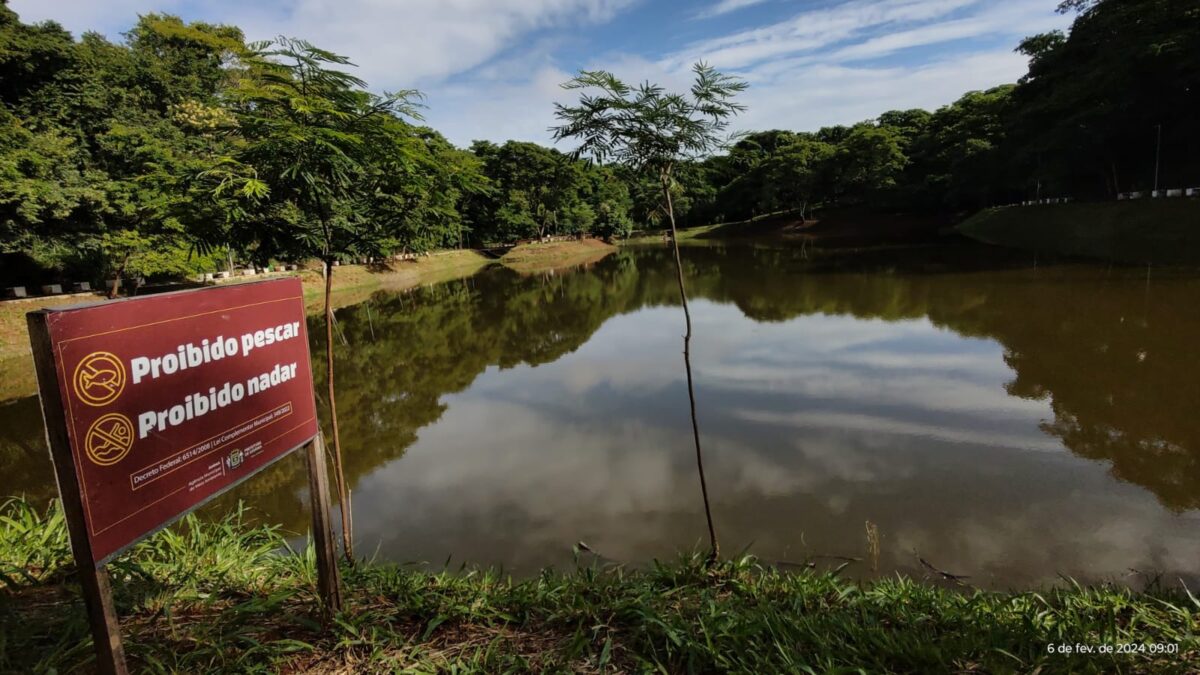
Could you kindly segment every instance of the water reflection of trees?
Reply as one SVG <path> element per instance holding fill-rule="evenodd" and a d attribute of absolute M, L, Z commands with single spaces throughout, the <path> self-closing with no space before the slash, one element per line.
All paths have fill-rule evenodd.
<path fill-rule="evenodd" d="M 1113 476 L 1149 489 L 1169 508 L 1180 510 L 1200 506 L 1200 425 L 1194 424 L 1192 408 L 1200 393 L 1200 315 L 1190 309 L 1200 285 L 1193 273 L 1174 275 L 1157 271 L 1146 284 L 1146 270 L 1064 265 L 1041 267 L 994 265 L 986 271 L 958 271 L 960 267 L 978 269 L 979 265 L 950 265 L 935 259 L 913 267 L 911 258 L 865 266 L 859 262 L 829 269 L 818 263 L 809 275 L 780 275 L 778 269 L 813 264 L 800 260 L 790 249 L 720 249 L 699 254 L 723 262 L 711 265 L 714 270 L 742 269 L 728 281 L 718 274 L 708 276 L 709 283 L 696 289 L 699 295 L 736 304 L 750 319 L 776 321 L 817 313 L 852 315 L 859 318 L 891 320 L 928 318 L 937 325 L 964 335 L 994 339 L 1005 348 L 1005 360 L 1016 375 L 1006 388 L 1015 397 L 1049 400 L 1055 417 L 1042 428 L 1079 456 L 1111 462 Z"/>
<path fill-rule="evenodd" d="M 1054 416 L 1043 428 L 1079 456 L 1111 462 L 1114 477 L 1148 488 L 1170 509 L 1200 507 L 1200 427 L 1193 422 L 1191 407 L 1200 396 L 1200 319 L 1189 307 L 1200 281 L 1157 274 L 1147 290 L 1143 271 L 1077 266 L 1015 266 L 992 259 L 971 260 L 939 249 L 885 252 L 828 259 L 805 257 L 797 248 L 692 248 L 685 259 L 692 296 L 735 305 L 754 321 L 780 321 L 816 313 L 893 321 L 924 318 L 960 334 L 998 340 L 1015 375 L 1007 390 L 1014 396 L 1049 400 Z M 486 368 L 551 363 L 583 345 L 608 318 L 644 307 L 679 303 L 667 248 L 625 249 L 587 269 L 530 277 L 495 268 L 468 279 L 391 295 L 376 295 L 369 302 L 339 310 L 337 318 L 346 343 L 337 345 L 348 479 L 351 485 L 380 466 L 403 455 L 423 428 L 436 422 L 444 412 L 443 396 L 466 389 Z M 6 468 L 0 491 L 49 498 L 54 491 L 36 398 L 0 405 L 0 459 Z M 242 497 L 293 530 L 306 528 L 304 462 L 291 457 L 218 502 L 217 510 Z M 323 353 L 322 331 L 314 331 L 313 354 Z"/>
<path fill-rule="evenodd" d="M 1191 420 L 1190 405 L 1200 397 L 1200 316 L 1187 310 L 1200 280 L 1163 277 L 1145 287 L 1143 271 L 1064 265 L 1035 268 L 987 253 L 979 260 L 949 259 L 940 249 L 916 250 L 871 261 L 870 255 L 815 261 L 790 248 L 715 247 L 691 250 L 686 264 L 695 297 L 734 304 L 755 321 L 780 321 L 811 314 L 849 315 L 866 319 L 900 320 L 924 318 L 960 334 L 998 340 L 1015 375 L 1007 389 L 1012 396 L 1049 400 L 1055 418 L 1042 426 L 1079 456 L 1111 462 L 1113 476 L 1151 490 L 1169 508 L 1200 507 L 1200 429 Z M 363 305 L 344 312 L 340 319 L 350 345 L 343 350 L 349 400 L 354 401 L 352 480 L 399 454 L 415 439 L 416 430 L 441 416 L 440 396 L 465 389 L 487 366 L 548 363 L 581 346 L 609 317 L 648 306 L 677 304 L 667 249 L 648 248 L 622 252 L 585 271 L 524 278 L 498 270 L 457 283 L 373 302 L 375 340 Z"/>
<path fill-rule="evenodd" d="M 416 441 L 419 430 L 439 420 L 445 410 L 443 396 L 464 390 L 489 366 L 508 368 L 521 364 L 537 365 L 552 362 L 583 345 L 608 317 L 630 305 L 629 293 L 637 274 L 631 260 L 583 272 L 525 277 L 503 269 L 490 270 L 471 278 L 393 295 L 377 295 L 368 302 L 338 311 L 337 355 L 341 428 L 346 449 L 346 475 L 351 487 L 376 468 L 399 457 Z M 304 513 L 298 494 L 270 492 L 277 480 L 250 482 L 241 494 L 272 514 Z M 277 468 L 280 474 L 295 474 L 283 481 L 298 487 L 305 483 L 302 463 Z M 312 330 L 314 354 L 324 353 L 323 334 Z M 323 373 L 315 368 L 318 392 L 323 388 Z M 297 517 L 294 527 L 303 527 L 304 519 Z"/>
<path fill-rule="evenodd" d="M 33 501 L 41 503 L 57 495 L 57 491 L 46 445 L 44 429 L 38 400 L 36 396 L 15 400 L 0 404 L 0 467 L 4 468 L 0 481 L 0 496 L 25 496 Z"/>

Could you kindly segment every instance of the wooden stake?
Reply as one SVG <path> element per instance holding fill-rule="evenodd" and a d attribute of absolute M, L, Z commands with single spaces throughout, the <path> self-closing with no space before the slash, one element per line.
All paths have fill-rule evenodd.
<path fill-rule="evenodd" d="M 320 433 L 306 445 L 306 454 L 309 474 L 310 506 L 312 513 L 312 544 L 315 548 L 315 553 L 318 575 L 318 591 L 323 603 L 322 611 L 326 622 L 335 613 L 341 610 L 342 604 L 339 575 L 330 519 L 330 498 L 324 446 Z"/>
<path fill-rule="evenodd" d="M 58 485 L 69 535 L 87 611 L 97 657 L 97 671 L 103 675 L 125 675 L 129 672 L 125 660 L 118 619 L 113 602 L 107 569 L 95 566 L 84 517 L 84 510 L 67 428 L 64 403 L 61 397 L 45 311 L 26 314 L 48 444 Z"/>

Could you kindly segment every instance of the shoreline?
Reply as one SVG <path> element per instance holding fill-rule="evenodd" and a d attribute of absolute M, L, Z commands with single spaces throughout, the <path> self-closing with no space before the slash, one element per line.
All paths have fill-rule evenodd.
<path fill-rule="evenodd" d="M 518 246 L 499 259 L 490 258 L 473 249 L 438 251 L 414 260 L 396 261 L 381 265 L 341 265 L 334 269 L 332 303 L 335 309 L 363 302 L 378 292 L 397 292 L 420 286 L 445 282 L 470 276 L 491 265 L 502 265 L 523 274 L 554 271 L 592 263 L 617 249 L 594 239 L 543 244 L 535 243 Z M 27 298 L 0 302 L 0 404 L 37 393 L 25 322 L 24 313 L 46 307 L 57 307 L 105 300 L 103 292 Z M 240 283 L 287 276 L 300 276 L 303 282 L 306 311 L 311 315 L 323 311 L 323 275 L 317 269 L 301 269 L 300 271 L 233 279 L 225 283 Z"/>
<path fill-rule="evenodd" d="M 138 544 L 111 565 L 116 603 L 131 668 L 185 672 L 244 671 L 329 673 L 414 671 L 519 672 L 818 672 L 860 669 L 870 672 L 1188 672 L 1200 658 L 1198 602 L 1181 591 L 1153 586 L 1141 592 L 1109 585 L 1083 586 L 1071 582 L 1035 591 L 985 591 L 895 575 L 858 583 L 804 566 L 787 571 L 744 556 L 706 567 L 698 552 L 634 571 L 602 562 L 592 553 L 577 549 L 578 566 L 520 582 L 487 568 L 430 573 L 366 560 L 342 568 L 344 609 L 325 631 L 321 631 L 313 560 L 285 547 L 285 534 L 275 527 L 248 525 L 241 509 L 220 522 L 204 523 L 192 517 Z M 0 569 L 5 590 L 0 596 L 6 648 L 0 652 L 0 671 L 85 670 L 93 657 L 60 512 L 37 512 L 25 502 L 13 499 L 0 508 Z M 1126 653 L 1063 653 L 1058 646 L 1135 646 Z"/>
<path fill-rule="evenodd" d="M 616 246 L 593 238 L 558 242 L 525 244 L 514 247 L 500 259 L 500 264 L 523 275 L 553 272 L 579 266 L 587 266 L 600 260 L 617 250 Z"/>
<path fill-rule="evenodd" d="M 990 245 L 1128 264 L 1179 266 L 1200 266 L 1200 235 L 1195 225 L 1200 219 L 1200 200 L 1193 198 L 1155 199 L 997 207 L 981 211 L 957 226 L 957 231 L 965 236 Z"/>

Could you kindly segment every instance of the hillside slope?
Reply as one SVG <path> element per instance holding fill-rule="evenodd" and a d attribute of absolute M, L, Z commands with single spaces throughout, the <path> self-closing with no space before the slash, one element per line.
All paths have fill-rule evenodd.
<path fill-rule="evenodd" d="M 1084 203 L 997 208 L 982 211 L 956 228 L 964 235 L 986 243 L 1039 251 L 1098 258 L 1121 262 L 1188 265 L 1200 264 L 1200 199 L 1163 199 L 1118 202 Z"/>

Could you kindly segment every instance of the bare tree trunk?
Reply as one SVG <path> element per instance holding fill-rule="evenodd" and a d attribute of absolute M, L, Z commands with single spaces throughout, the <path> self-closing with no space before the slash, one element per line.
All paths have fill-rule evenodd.
<path fill-rule="evenodd" d="M 696 408 L 692 370 L 690 360 L 690 343 L 693 332 L 675 221 L 673 210 L 673 203 L 670 192 L 670 174 L 663 172 L 661 178 L 667 211 L 671 228 L 673 252 L 675 259 L 681 302 L 685 317 L 686 330 L 684 338 L 684 358 L 690 407 L 691 420 L 697 465 L 711 548 L 707 561 L 710 566 L 719 559 L 719 545 L 711 510 L 703 462 Z"/>
<path fill-rule="evenodd" d="M 351 499 L 345 478 L 344 467 L 339 435 L 335 396 L 334 363 L 333 314 L 331 299 L 333 266 L 331 260 L 325 260 L 325 295 L 324 299 L 326 336 L 326 349 L 328 396 L 333 435 L 335 480 L 339 500 L 342 529 L 343 551 L 347 562 L 354 564 L 353 546 L 352 511 Z"/>
<path fill-rule="evenodd" d="M 119 292 L 121 279 L 126 268 L 129 256 L 126 255 L 116 271 L 113 278 L 113 286 L 109 291 L 107 297 L 109 299 L 115 299 Z"/>

